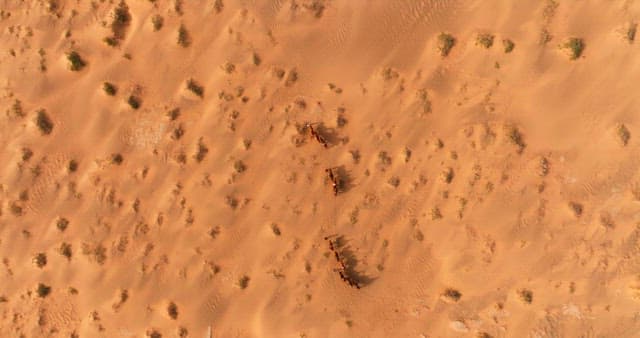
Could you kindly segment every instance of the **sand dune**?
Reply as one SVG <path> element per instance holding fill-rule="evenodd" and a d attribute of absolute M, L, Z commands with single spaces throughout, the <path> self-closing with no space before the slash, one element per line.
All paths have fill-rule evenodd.
<path fill-rule="evenodd" d="M 627 1 L 388 1 L 291 0 L 284 1 L 176 0 L 76 1 L 68 0 L 0 1 L 0 103 L 2 107 L 0 170 L 0 337 L 206 337 L 364 337 L 640 337 L 640 226 L 640 169 L 635 75 L 640 71 L 635 31 L 640 5 Z"/>

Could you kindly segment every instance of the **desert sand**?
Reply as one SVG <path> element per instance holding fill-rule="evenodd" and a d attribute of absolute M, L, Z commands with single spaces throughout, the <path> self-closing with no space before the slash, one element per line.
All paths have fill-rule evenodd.
<path fill-rule="evenodd" d="M 640 42 L 634 40 L 640 4 L 632 1 L 546 1 L 182 0 L 1 0 L 0 5 L 0 129 L 0 337 L 640 337 L 640 123 L 636 82 L 640 73 Z"/>

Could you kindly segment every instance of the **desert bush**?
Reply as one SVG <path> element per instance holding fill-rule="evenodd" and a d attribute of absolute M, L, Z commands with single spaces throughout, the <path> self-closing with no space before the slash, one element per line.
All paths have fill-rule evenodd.
<path fill-rule="evenodd" d="M 189 46 L 191 42 L 191 39 L 189 34 L 184 24 L 181 24 L 178 30 L 178 36 L 177 41 L 178 45 L 179 45 L 185 48 Z"/>
<path fill-rule="evenodd" d="M 117 93 L 117 87 L 113 84 L 109 82 L 104 82 L 103 85 L 103 90 L 107 95 L 111 96 L 115 96 Z"/>
<path fill-rule="evenodd" d="M 123 162 L 123 156 L 119 153 L 115 153 L 111 155 L 111 163 L 118 165 L 122 164 Z"/>
<path fill-rule="evenodd" d="M 64 242 L 63 242 L 59 248 L 59 253 L 65 257 L 69 260 L 71 260 L 72 256 L 72 249 L 71 244 Z"/>
<path fill-rule="evenodd" d="M 504 51 L 506 53 L 508 53 L 512 52 L 515 47 L 515 44 L 512 40 L 508 39 L 504 39 L 503 41 Z"/>
<path fill-rule="evenodd" d="M 158 14 L 156 14 L 152 16 L 151 21 L 153 28 L 153 30 L 157 32 L 158 31 L 163 28 L 164 20 L 162 16 Z"/>
<path fill-rule="evenodd" d="M 450 34 L 446 33 L 441 33 L 438 37 L 438 48 L 442 57 L 444 57 L 448 56 L 451 50 L 454 46 L 456 42 L 455 38 Z"/>
<path fill-rule="evenodd" d="M 494 35 L 489 33 L 482 33 L 477 35 L 476 41 L 476 45 L 478 45 L 488 49 L 492 47 L 494 40 Z"/>
<path fill-rule="evenodd" d="M 196 82 L 195 80 L 191 79 L 190 78 L 187 82 L 187 89 L 199 97 L 202 98 L 204 94 L 204 87 Z"/>
<path fill-rule="evenodd" d="M 570 57 L 571 60 L 575 60 L 577 59 L 582 55 L 585 48 L 585 44 L 582 38 L 571 38 L 562 46 L 569 51 Z"/>
<path fill-rule="evenodd" d="M 43 135 L 50 135 L 54 127 L 54 125 L 52 121 L 44 109 L 42 109 L 37 112 L 36 123 L 37 126 Z"/>
<path fill-rule="evenodd" d="M 635 23 L 631 23 L 626 33 L 626 38 L 629 43 L 633 43 L 633 42 L 635 39 L 637 28 L 637 24 Z"/>
<path fill-rule="evenodd" d="M 83 69 L 86 65 L 86 63 L 79 54 L 79 53 L 75 51 L 70 51 L 72 52 L 67 53 L 67 59 L 69 62 L 69 67 L 71 71 L 79 71 Z"/>
<path fill-rule="evenodd" d="M 616 132 L 619 139 L 623 146 L 627 145 L 631 137 L 630 132 L 627 127 L 623 124 L 620 124 L 617 128 Z"/>
<path fill-rule="evenodd" d="M 458 290 L 451 288 L 447 288 L 442 295 L 449 299 L 457 302 L 461 297 L 462 295 Z"/>
<path fill-rule="evenodd" d="M 531 304 L 533 300 L 533 293 L 531 290 L 525 289 L 521 289 L 518 293 L 522 301 L 528 304 Z"/>
<path fill-rule="evenodd" d="M 47 258 L 46 254 L 41 252 L 42 253 L 37 253 L 33 259 L 33 263 L 39 268 L 43 268 L 47 263 Z"/>
<path fill-rule="evenodd" d="M 49 295 L 51 291 L 51 287 L 42 283 L 39 283 L 37 287 L 36 293 L 40 298 L 44 298 L 48 296 Z"/>
<path fill-rule="evenodd" d="M 176 320 L 178 316 L 178 309 L 177 305 L 173 302 L 170 302 L 167 307 L 167 312 L 170 318 L 174 320 Z"/>
<path fill-rule="evenodd" d="M 238 280 L 238 285 L 241 289 L 245 289 L 248 287 L 250 279 L 247 275 L 243 276 Z"/>
<path fill-rule="evenodd" d="M 128 105 L 133 109 L 135 110 L 139 109 L 141 105 L 141 101 L 138 97 L 134 95 L 130 95 L 127 100 Z"/>
<path fill-rule="evenodd" d="M 58 219 L 56 223 L 56 227 L 57 227 L 59 231 L 65 231 L 67 228 L 69 224 L 69 223 L 68 219 L 62 217 Z"/>
<path fill-rule="evenodd" d="M 203 143 L 203 138 L 200 138 L 198 142 L 198 146 L 196 154 L 194 156 L 197 162 L 202 162 L 207 154 L 209 150 L 207 146 Z"/>

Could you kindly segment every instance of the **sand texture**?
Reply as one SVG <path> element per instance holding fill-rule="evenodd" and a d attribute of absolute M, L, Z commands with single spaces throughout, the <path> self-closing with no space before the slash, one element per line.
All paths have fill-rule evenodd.
<path fill-rule="evenodd" d="M 640 337 L 640 97 L 640 42 L 634 41 L 640 3 L 631 1 L 363 0 L 0 0 L 0 337 L 308 337 L 593 337 Z"/>

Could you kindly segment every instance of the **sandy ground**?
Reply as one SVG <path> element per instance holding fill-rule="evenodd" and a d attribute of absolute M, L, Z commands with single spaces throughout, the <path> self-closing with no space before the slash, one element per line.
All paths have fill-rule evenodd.
<path fill-rule="evenodd" d="M 0 258 L 0 337 L 640 337 L 640 153 L 637 81 L 640 70 L 640 44 L 633 41 L 640 5 L 631 1 L 537 1 L 191 0 L 177 1 L 0 0 Z M 449 34 L 450 50 L 445 54 L 442 33 Z M 334 197 L 329 168 L 338 189 Z"/>

